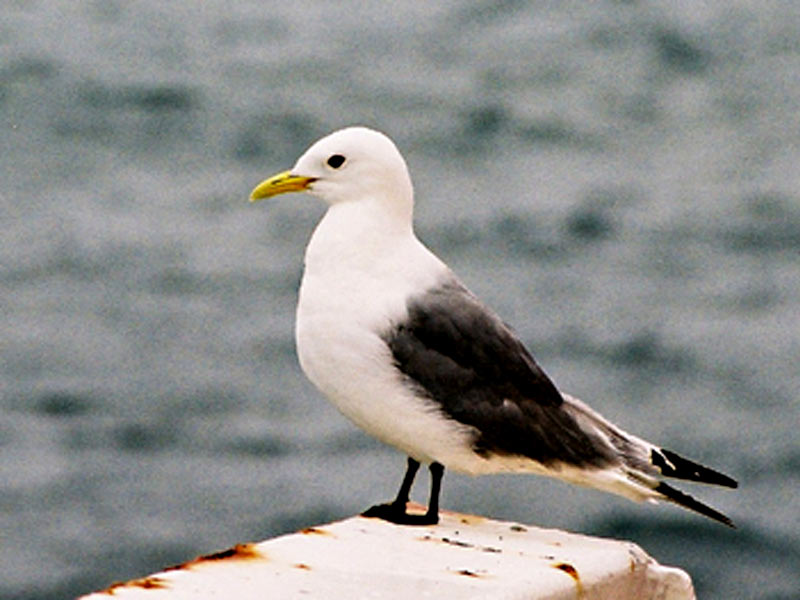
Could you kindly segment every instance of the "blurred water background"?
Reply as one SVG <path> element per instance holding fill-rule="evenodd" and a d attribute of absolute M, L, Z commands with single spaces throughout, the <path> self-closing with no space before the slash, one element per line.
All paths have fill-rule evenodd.
<path fill-rule="evenodd" d="M 702 598 L 800 598 L 798 395 L 800 368 L 800 7 L 787 1 L 532 1 L 408 3 L 207 1 L 203 2 L 6 0 L 0 9 L 0 153 L 2 244 L 0 248 L 0 598 L 64 599 L 224 548 L 352 514 L 395 493 L 406 459 L 351 426 L 305 381 L 296 361 L 293 338 L 294 307 L 304 245 L 323 210 L 311 198 L 295 195 L 251 207 L 247 193 L 263 178 L 287 167 L 316 138 L 346 124 L 366 124 L 388 132 L 406 156 L 416 185 L 418 234 L 519 332 L 557 383 L 627 429 L 738 477 L 737 492 L 682 486 L 727 513 L 740 525 L 736 532 L 670 506 L 653 507 L 531 476 L 470 477 L 446 474 L 443 506 L 522 522 L 635 540 L 660 561 L 688 569 Z M 428 483 L 421 477 L 414 498 L 425 501 Z"/>

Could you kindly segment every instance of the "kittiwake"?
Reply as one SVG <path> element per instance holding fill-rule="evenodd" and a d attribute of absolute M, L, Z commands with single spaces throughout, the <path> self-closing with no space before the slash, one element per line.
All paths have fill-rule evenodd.
<path fill-rule="evenodd" d="M 327 210 L 308 243 L 298 301 L 295 336 L 300 364 L 307 377 L 345 416 L 373 436 L 408 455 L 406 476 L 394 501 L 374 506 L 363 513 L 399 524 L 437 524 L 440 486 L 445 468 L 474 475 L 504 472 L 523 472 L 545 475 L 642 501 L 667 500 L 731 526 L 730 518 L 660 480 L 664 476 L 737 488 L 732 478 L 623 431 L 578 399 L 559 391 L 510 327 L 473 295 L 441 260 L 416 238 L 413 228 L 413 189 L 406 163 L 393 142 L 386 135 L 364 127 L 348 127 L 318 140 L 299 158 L 293 168 L 265 180 L 252 191 L 251 202 L 289 192 L 307 192 L 327 203 Z M 412 483 L 421 462 L 430 465 L 432 487 L 426 514 L 408 514 L 407 504 Z"/>

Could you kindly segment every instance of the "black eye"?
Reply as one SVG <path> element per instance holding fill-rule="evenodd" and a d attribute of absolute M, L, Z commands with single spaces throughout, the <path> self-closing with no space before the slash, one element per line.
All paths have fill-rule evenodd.
<path fill-rule="evenodd" d="M 337 169 L 343 165 L 345 161 L 345 156 L 338 154 L 334 154 L 328 158 L 327 163 L 332 169 Z"/>

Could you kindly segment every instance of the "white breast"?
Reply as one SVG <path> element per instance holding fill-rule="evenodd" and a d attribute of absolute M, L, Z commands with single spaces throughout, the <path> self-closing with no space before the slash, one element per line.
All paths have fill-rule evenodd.
<path fill-rule="evenodd" d="M 330 209 L 317 228 L 307 248 L 305 270 L 301 286 L 297 313 L 296 338 L 300 364 L 307 376 L 342 413 L 373 436 L 424 462 L 435 460 L 444 462 L 452 455 L 468 451 L 467 428 L 445 419 L 426 401 L 414 395 L 394 366 L 390 351 L 381 336 L 407 316 L 406 302 L 409 297 L 434 285 L 447 273 L 447 267 L 420 243 L 411 232 L 376 231 L 367 218 L 356 218 L 345 204 Z"/>

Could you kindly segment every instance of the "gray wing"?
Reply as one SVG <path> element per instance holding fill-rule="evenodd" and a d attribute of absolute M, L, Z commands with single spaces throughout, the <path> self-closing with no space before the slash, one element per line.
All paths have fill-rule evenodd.
<path fill-rule="evenodd" d="M 396 324 L 383 336 L 392 353 L 396 366 L 413 386 L 429 399 L 448 417 L 475 429 L 473 448 L 480 454 L 522 455 L 545 464 L 560 462 L 582 466 L 605 466 L 615 461 L 613 449 L 590 432 L 583 431 L 569 413 L 563 409 L 563 396 L 513 332 L 489 309 L 454 278 L 408 301 L 408 320 Z"/>

